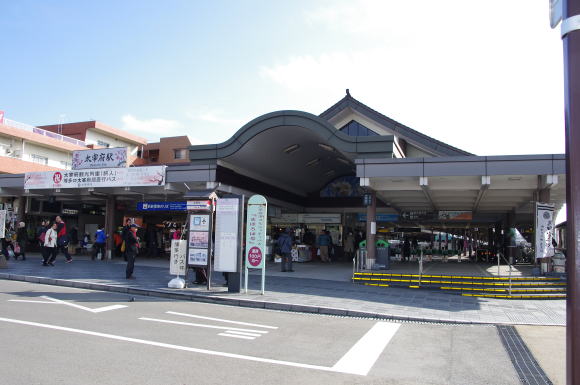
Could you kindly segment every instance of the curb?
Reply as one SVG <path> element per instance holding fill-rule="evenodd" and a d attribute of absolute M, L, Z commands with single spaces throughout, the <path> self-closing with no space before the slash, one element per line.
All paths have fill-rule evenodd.
<path fill-rule="evenodd" d="M 369 312 L 327 307 L 267 301 L 260 301 L 238 298 L 233 298 L 192 293 L 178 293 L 160 289 L 142 289 L 80 281 L 13 274 L 0 273 L 0 279 L 66 287 L 69 287 L 126 294 L 130 294 L 160 298 L 243 307 L 323 315 L 359 318 L 368 318 L 395 321 L 433 323 L 456 325 L 521 325 L 544 326 L 565 326 L 565 324 L 554 323 L 550 324 L 473 321 L 419 317 L 398 316 L 375 312 Z"/>

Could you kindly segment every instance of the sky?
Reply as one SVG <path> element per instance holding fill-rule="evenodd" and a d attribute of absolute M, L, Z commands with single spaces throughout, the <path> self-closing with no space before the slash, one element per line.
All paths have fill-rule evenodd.
<path fill-rule="evenodd" d="M 548 0 L 433 1 L 429 0 L 267 1 L 123 0 L 76 1 L 56 0 L 0 0 L 1 17 L 0 24 L 0 106 L 7 118 L 34 125 L 97 120 L 156 141 L 161 136 L 188 135 L 194 144 L 224 142 L 246 123 L 263 114 L 278 110 L 302 110 L 318 115 L 344 97 L 347 87 L 354 98 L 387 116 L 432 137 L 478 155 L 564 153 L 563 59 L 559 29 L 550 30 Z"/>

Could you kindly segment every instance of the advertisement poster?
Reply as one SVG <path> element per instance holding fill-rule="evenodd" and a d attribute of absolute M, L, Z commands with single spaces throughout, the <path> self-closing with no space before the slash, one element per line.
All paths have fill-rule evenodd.
<path fill-rule="evenodd" d="M 119 168 L 128 167 L 127 160 L 127 155 L 128 149 L 125 147 L 120 147 L 116 148 L 109 148 L 73 151 L 72 160 L 72 170 L 105 168 Z"/>
<path fill-rule="evenodd" d="M 246 238 L 246 263 L 248 268 L 260 269 L 265 266 L 266 234 L 267 201 L 263 196 L 255 195 L 249 199 L 248 204 Z"/>
<path fill-rule="evenodd" d="M 206 250 L 209 246 L 209 233 L 207 232 L 195 231 L 190 231 L 189 234 L 189 248 L 206 248 Z"/>
<path fill-rule="evenodd" d="M 205 215 L 193 214 L 190 217 L 190 230 L 193 231 L 209 231 L 209 215 Z"/>
<path fill-rule="evenodd" d="M 25 173 L 24 185 L 24 189 L 30 190 L 35 189 L 79 188 L 102 187 L 120 187 L 161 186 L 165 185 L 165 176 L 166 166 L 149 166 L 145 167 L 113 168 L 83 170 L 71 170 L 40 172 L 33 172 Z"/>
<path fill-rule="evenodd" d="M 555 251 L 552 242 L 554 234 L 554 212 L 555 208 L 553 204 L 536 203 L 536 216 L 535 247 L 536 259 L 541 258 L 552 257 Z"/>
<path fill-rule="evenodd" d="M 187 240 L 175 240 L 175 239 L 171 241 L 170 264 L 170 274 L 179 275 L 185 275 L 186 271 L 186 260 Z"/>
<path fill-rule="evenodd" d="M 237 198 L 223 198 L 217 200 L 216 217 L 215 257 L 214 264 L 215 271 L 228 272 L 238 272 L 238 233 L 240 225 L 239 222 L 239 212 L 240 200 Z"/>
<path fill-rule="evenodd" d="M 197 265 L 206 266 L 208 262 L 208 250 L 206 249 L 189 249 L 188 261 L 188 265 Z"/>

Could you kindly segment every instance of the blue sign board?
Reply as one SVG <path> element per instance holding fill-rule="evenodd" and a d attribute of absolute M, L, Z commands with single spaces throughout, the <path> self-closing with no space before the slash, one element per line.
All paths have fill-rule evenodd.
<path fill-rule="evenodd" d="M 161 201 L 157 202 L 137 202 L 137 210 L 140 211 L 187 211 L 187 202 L 184 201 L 180 202 L 172 202 Z"/>
<path fill-rule="evenodd" d="M 378 222 L 396 222 L 400 219 L 398 214 L 392 214 L 378 213 L 377 212 L 375 221 Z M 357 220 L 360 222 L 366 222 L 367 218 L 366 214 L 357 213 Z"/>

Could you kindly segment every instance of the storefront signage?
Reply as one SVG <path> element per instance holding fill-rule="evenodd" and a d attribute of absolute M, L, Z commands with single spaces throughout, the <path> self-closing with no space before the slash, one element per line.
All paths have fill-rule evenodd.
<path fill-rule="evenodd" d="M 171 241 L 170 264 L 170 274 L 177 275 L 185 275 L 186 271 L 186 260 L 187 240 L 175 240 L 175 239 Z"/>
<path fill-rule="evenodd" d="M 120 147 L 116 148 L 109 148 L 73 151 L 72 160 L 72 170 L 107 168 L 123 168 L 128 166 L 127 161 L 127 153 L 128 151 L 126 147 Z"/>
<path fill-rule="evenodd" d="M 197 200 L 193 201 L 187 201 L 187 210 L 191 211 L 202 210 L 210 210 L 212 204 L 211 200 Z"/>
<path fill-rule="evenodd" d="M 377 213 L 375 219 L 376 222 L 396 222 L 400 219 L 398 214 L 393 214 Z M 367 220 L 367 216 L 368 215 L 359 213 L 358 215 L 357 213 L 357 221 L 360 222 L 366 222 Z"/>
<path fill-rule="evenodd" d="M 446 210 L 442 211 L 439 211 L 438 216 L 439 220 L 472 220 L 472 212 L 470 211 L 453 211 Z"/>
<path fill-rule="evenodd" d="M 406 211 L 401 213 L 401 219 L 404 220 L 433 220 L 437 217 L 437 213 L 435 212 L 423 210 L 420 210 L 416 211 Z"/>
<path fill-rule="evenodd" d="M 537 202 L 536 204 L 535 235 L 535 258 L 541 258 L 552 257 L 554 254 L 554 247 L 552 243 L 554 230 L 554 212 L 555 206 L 551 204 L 546 204 Z"/>
<path fill-rule="evenodd" d="M 137 202 L 137 210 L 140 211 L 187 211 L 187 204 L 185 201 L 181 202 L 176 202 L 154 201 L 149 202 Z"/>
<path fill-rule="evenodd" d="M 118 187 L 161 186 L 165 185 L 165 176 L 166 166 L 150 166 L 146 167 L 114 168 L 84 170 L 39 172 L 30 172 L 25 174 L 24 188 L 29 190 L 36 189 L 84 188 L 99 187 Z"/>
<path fill-rule="evenodd" d="M 216 209 L 215 256 L 214 267 L 216 271 L 227 272 L 238 272 L 238 234 L 240 225 L 239 220 L 240 202 L 240 198 L 223 198 L 217 200 Z"/>
<path fill-rule="evenodd" d="M 262 294 L 264 293 L 265 279 L 266 230 L 267 210 L 267 201 L 262 195 L 253 195 L 248 201 L 246 233 L 246 266 L 245 285 L 246 293 L 248 286 L 248 269 L 262 269 Z"/>
<path fill-rule="evenodd" d="M 284 214 L 277 218 L 271 218 L 271 223 L 278 224 L 302 224 L 300 223 L 309 224 L 341 224 L 341 214 L 302 214 L 288 213 Z"/>

